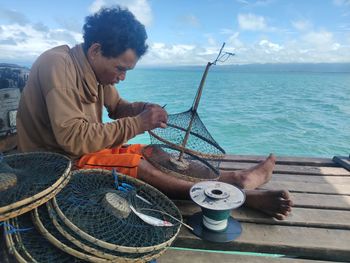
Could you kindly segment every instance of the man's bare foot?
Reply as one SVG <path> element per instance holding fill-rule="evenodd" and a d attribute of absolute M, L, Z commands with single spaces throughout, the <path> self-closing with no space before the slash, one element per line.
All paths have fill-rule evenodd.
<path fill-rule="evenodd" d="M 290 213 L 293 203 L 290 198 L 289 192 L 286 190 L 247 190 L 246 193 L 246 198 L 245 205 L 251 208 L 256 209 L 268 215 L 277 219 L 282 220 Z"/>
<path fill-rule="evenodd" d="M 273 170 L 275 166 L 276 159 L 274 155 L 270 154 L 267 159 L 255 166 L 251 168 L 245 170 L 233 171 L 225 171 L 221 172 L 221 177 L 220 175 L 219 181 L 220 181 L 235 185 L 239 187 L 244 189 L 251 190 L 256 188 L 268 182 L 272 175 Z"/>

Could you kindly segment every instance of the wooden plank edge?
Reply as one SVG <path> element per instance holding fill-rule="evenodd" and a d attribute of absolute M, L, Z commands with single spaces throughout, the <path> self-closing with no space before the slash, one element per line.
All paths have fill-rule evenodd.
<path fill-rule="evenodd" d="M 250 208 L 244 207 L 237 209 L 231 211 L 231 216 L 240 222 L 274 225 L 289 226 L 298 226 L 305 227 L 322 228 L 346 230 L 350 230 L 350 221 L 347 220 L 350 216 L 349 211 L 344 212 L 343 210 L 329 210 L 317 208 L 311 210 L 304 208 L 294 206 L 290 215 L 284 220 L 277 220 L 267 215 L 260 211 Z M 183 217 L 186 220 L 193 215 L 201 211 L 200 207 L 190 202 L 185 202 L 177 201 L 175 203 L 180 210 Z M 345 219 L 339 220 L 337 222 L 337 215 L 345 217 Z M 305 213 L 309 217 L 302 218 Z M 315 216 L 316 212 L 320 216 Z"/>
<path fill-rule="evenodd" d="M 287 258 L 282 255 L 270 254 L 258 253 L 235 251 L 217 251 L 198 249 L 175 247 L 170 247 L 162 256 L 157 259 L 157 262 L 162 263 L 171 263 L 180 262 L 184 263 L 197 262 L 207 263 L 218 262 L 247 263 L 245 262 L 254 263 L 317 263 L 321 263 L 332 262 L 334 261 L 323 261 L 305 260 L 297 258 Z"/>
<path fill-rule="evenodd" d="M 298 175 L 316 176 L 350 176 L 347 174 L 332 174 L 328 173 L 320 174 L 321 173 L 302 171 L 304 172 L 294 171 L 286 171 L 275 169 L 273 173 L 273 174 L 278 173 L 276 174 L 281 174 Z M 220 168 L 220 170 L 225 171 L 235 171 L 245 169 L 247 168 L 241 168 L 243 169 L 237 168 L 238 169 L 226 168 Z"/>
<path fill-rule="evenodd" d="M 332 229 L 346 230 L 350 230 L 350 226 L 349 225 L 341 224 L 321 223 L 323 224 L 311 222 L 299 222 L 284 220 L 276 220 L 269 218 L 236 218 L 239 222 L 269 225 L 291 226 L 296 227 L 300 226 L 301 227 L 323 228 Z"/>
<path fill-rule="evenodd" d="M 333 162 L 331 158 L 302 157 L 282 156 L 276 156 L 276 163 L 278 164 L 291 165 L 297 165 L 320 166 L 324 166 L 335 167 L 338 165 Z M 234 155 L 228 154 L 220 161 L 225 162 L 233 162 L 231 161 L 237 162 L 258 163 L 266 159 L 267 157 L 268 156 L 250 155 Z"/>
<path fill-rule="evenodd" d="M 268 244 L 254 243 L 238 241 L 234 241 L 227 243 L 219 243 L 209 242 L 201 239 L 197 237 L 188 230 L 186 229 L 182 229 L 179 235 L 173 244 L 173 246 L 200 249 L 220 250 L 227 251 L 235 250 L 235 251 L 263 253 L 276 254 L 283 254 L 289 257 L 296 257 L 305 259 L 320 260 L 326 260 L 343 262 L 347 262 L 350 257 L 350 249 L 332 248 L 333 249 L 310 247 L 306 248 L 286 245 L 276 247 L 276 244 Z"/>
<path fill-rule="evenodd" d="M 275 173 L 281 172 L 282 173 L 288 173 L 293 174 L 291 173 L 303 174 L 308 175 L 306 174 L 323 175 L 329 175 L 350 176 L 350 172 L 344 168 L 338 165 L 337 167 L 316 166 L 298 165 L 284 165 L 276 164 L 274 168 Z M 248 169 L 256 165 L 249 163 L 225 162 L 221 162 L 219 168 L 223 170 L 237 170 Z"/>
<path fill-rule="evenodd" d="M 293 207 L 302 208 L 320 209 L 335 210 L 350 211 L 350 205 L 349 207 L 339 206 L 331 206 L 321 205 L 323 206 L 317 205 L 312 205 L 298 204 L 294 204 Z"/>

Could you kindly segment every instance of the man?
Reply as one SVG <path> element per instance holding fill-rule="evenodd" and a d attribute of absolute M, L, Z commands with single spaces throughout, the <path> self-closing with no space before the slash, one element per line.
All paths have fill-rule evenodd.
<path fill-rule="evenodd" d="M 18 141 L 19 150 L 24 151 L 44 150 L 63 153 L 76 160 L 79 168 L 110 168 L 115 167 L 118 171 L 138 178 L 156 187 L 172 198 L 189 198 L 189 190 L 193 183 L 168 176 L 143 159 L 141 153 L 142 145 L 122 146 L 128 140 L 141 133 L 156 128 L 166 128 L 167 112 L 158 105 L 141 102 L 129 103 L 120 97 L 114 85 L 126 78 L 126 72 L 134 68 L 137 62 L 147 50 L 146 40 L 147 36 L 144 26 L 127 10 L 116 7 L 109 9 L 102 9 L 97 13 L 87 17 L 84 27 L 84 43 L 71 49 L 67 46 L 60 46 L 44 52 L 33 65 L 27 84 L 22 94 L 17 117 Z M 270 179 L 275 163 L 275 157 L 271 155 L 263 162 L 249 170 L 221 173 L 220 180 L 247 189 L 246 204 L 279 219 L 283 219 L 290 211 L 292 203 L 288 191 L 264 191 L 252 190 L 265 183 Z M 102 124 L 102 111 L 104 105 L 107 109 L 109 117 L 117 121 Z"/>

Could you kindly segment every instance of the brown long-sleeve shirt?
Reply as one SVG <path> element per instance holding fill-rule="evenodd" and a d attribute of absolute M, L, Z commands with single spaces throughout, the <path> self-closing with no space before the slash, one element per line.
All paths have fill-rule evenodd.
<path fill-rule="evenodd" d="M 141 121 L 137 115 L 141 112 L 144 106 L 144 102 L 129 103 L 121 98 L 114 86 L 110 85 L 103 86 L 99 84 L 91 67 L 83 51 L 82 46 L 78 45 L 71 49 L 67 46 L 60 46 L 44 52 L 32 66 L 27 84 L 22 93 L 17 116 L 18 147 L 21 152 L 44 150 L 63 153 L 73 158 L 78 158 L 84 154 L 98 151 L 102 149 L 120 145 L 143 131 L 140 125 Z M 102 117 L 103 105 L 107 108 L 110 118 L 118 120 L 108 123 L 102 123 Z"/>

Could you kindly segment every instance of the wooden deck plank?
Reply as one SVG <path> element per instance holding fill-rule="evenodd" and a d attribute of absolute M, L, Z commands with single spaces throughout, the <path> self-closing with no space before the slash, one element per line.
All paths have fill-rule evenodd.
<path fill-rule="evenodd" d="M 350 230 L 350 211 L 337 210 L 319 209 L 310 209 L 294 207 L 291 214 L 284 220 L 280 221 L 272 218 L 258 211 L 246 208 L 242 208 L 233 210 L 231 216 L 241 222 L 245 222 L 265 224 L 285 225 L 302 226 L 307 227 L 311 226 L 314 227 L 318 227 L 338 229 L 346 229 Z M 188 217 L 200 211 L 200 207 L 194 204 L 190 201 L 176 201 L 176 206 L 180 209 L 183 216 Z"/>
<path fill-rule="evenodd" d="M 236 241 L 223 244 L 210 243 L 199 239 L 183 227 L 175 245 L 176 246 L 200 249 L 237 250 L 254 252 L 284 254 L 291 256 L 298 256 L 320 260 L 343 261 L 350 259 L 350 172 L 327 158 L 278 158 L 277 164 L 274 170 L 274 174 L 269 183 L 262 187 L 269 189 L 287 189 L 291 191 L 291 196 L 295 205 L 290 216 L 284 221 L 275 220 L 257 211 L 246 208 L 241 208 L 233 211 L 232 216 L 241 222 L 243 229 L 243 233 Z M 228 155 L 221 164 L 222 170 L 231 170 L 246 169 L 266 158 L 259 156 L 244 156 Z M 185 218 L 201 210 L 192 201 L 184 205 L 177 203 Z M 196 252 L 199 261 L 204 262 L 206 257 Z M 252 260 L 241 259 L 248 263 Z M 210 262 L 215 261 L 210 257 Z M 238 258 L 235 262 L 240 262 Z"/>
<path fill-rule="evenodd" d="M 277 164 L 297 165 L 318 166 L 338 166 L 337 164 L 333 162 L 331 158 L 317 158 L 303 157 L 281 156 L 277 156 L 276 158 Z M 266 156 L 250 155 L 237 155 L 227 154 L 223 159 L 223 161 L 236 162 L 245 162 L 256 163 L 262 161 L 266 159 Z"/>
<path fill-rule="evenodd" d="M 273 174 L 271 181 L 299 182 L 310 183 L 319 183 L 340 184 L 345 184 L 350 186 L 350 176 L 322 176 L 302 175 L 281 174 Z"/>
<path fill-rule="evenodd" d="M 294 192 L 296 193 L 291 193 L 291 198 L 293 201 L 295 207 L 314 208 L 332 209 L 341 210 L 350 210 L 350 196 L 338 195 L 323 194 L 307 193 L 309 194 L 303 193 L 298 193 Z"/>
<path fill-rule="evenodd" d="M 283 254 L 290 256 L 298 256 L 306 258 L 310 258 L 320 260 L 347 261 L 350 257 L 350 251 L 349 247 L 350 241 L 350 230 L 327 229 L 319 228 L 270 225 L 265 225 L 250 223 L 241 223 L 243 230 L 242 235 L 233 242 L 223 243 L 219 243 L 207 242 L 198 238 L 186 229 L 182 228 L 178 237 L 175 242 L 174 246 L 200 249 L 223 250 L 234 251 L 234 250 L 255 252 L 266 253 Z"/>
<path fill-rule="evenodd" d="M 315 193 L 341 195 L 350 195 L 350 186 L 345 184 L 318 183 L 312 183 L 296 182 L 286 181 L 278 180 L 280 181 L 271 180 L 266 184 L 260 187 L 262 189 L 274 190 L 275 189 L 286 189 L 292 192 Z"/>
<path fill-rule="evenodd" d="M 179 263 L 177 262 L 186 263 L 191 263 L 195 262 L 206 263 L 220 262 L 231 263 L 278 263 L 326 263 L 332 261 L 317 261 L 311 260 L 295 259 L 279 257 L 249 255 L 229 254 L 200 250 L 186 250 L 171 248 L 169 248 L 161 257 L 157 259 L 157 263 Z"/>
<path fill-rule="evenodd" d="M 244 208 L 246 209 L 238 209 L 232 213 L 233 217 L 241 222 L 247 222 L 264 224 L 285 225 L 295 226 L 312 227 L 319 227 L 333 229 L 345 229 L 350 230 L 350 211 L 333 210 L 321 209 L 312 209 L 298 208 L 294 207 L 291 214 L 283 221 L 273 219 L 255 210 Z"/>
<path fill-rule="evenodd" d="M 282 165 L 276 164 L 274 171 L 274 173 L 292 174 L 313 175 L 327 175 L 346 176 L 350 176 L 350 171 L 348 171 L 344 168 L 340 167 L 333 167 L 315 166 L 293 165 Z M 250 163 L 236 162 L 221 162 L 220 169 L 225 170 L 238 170 L 251 168 L 254 165 Z"/>

